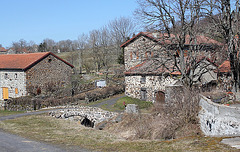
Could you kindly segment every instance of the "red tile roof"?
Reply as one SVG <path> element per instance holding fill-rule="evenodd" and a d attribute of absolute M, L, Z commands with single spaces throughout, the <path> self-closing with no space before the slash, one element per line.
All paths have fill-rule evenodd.
<path fill-rule="evenodd" d="M 0 47 L 0 52 L 6 52 L 7 51 L 4 47 Z"/>
<path fill-rule="evenodd" d="M 179 71 L 174 71 L 176 72 L 172 72 L 171 75 L 181 75 L 181 72 Z"/>
<path fill-rule="evenodd" d="M 231 69 L 230 62 L 231 61 L 227 60 L 225 61 L 220 65 L 218 69 L 220 73 L 227 73 L 231 72 Z"/>
<path fill-rule="evenodd" d="M 26 70 L 32 67 L 36 64 L 38 63 L 45 58 L 50 55 L 52 55 L 58 59 L 62 61 L 68 65 L 73 68 L 74 66 L 62 59 L 54 54 L 50 52 L 41 52 L 37 53 L 21 54 L 14 54 L 0 55 L 0 69 L 15 69 L 27 71 Z"/>
<path fill-rule="evenodd" d="M 159 75 L 165 73 L 167 73 L 173 75 L 181 75 L 181 72 L 176 70 L 178 69 L 175 67 L 174 66 L 171 60 L 170 60 L 164 64 L 164 65 L 159 62 L 161 61 L 153 60 L 148 60 L 141 63 L 131 68 L 127 71 L 124 73 L 127 75 Z M 218 65 L 214 62 L 208 58 L 204 56 L 202 56 L 197 59 L 196 65 L 204 60 L 205 60 L 212 64 L 213 66 L 218 67 Z M 187 72 L 190 72 L 190 68 L 188 68 Z"/>
<path fill-rule="evenodd" d="M 170 74 L 173 70 L 173 65 L 168 65 L 168 69 L 164 66 L 161 64 L 159 64 L 159 61 L 153 60 L 148 60 L 131 68 L 127 71 L 126 70 L 125 75 L 160 75 L 166 73 Z M 172 71 L 169 71 L 170 70 Z"/>
<path fill-rule="evenodd" d="M 138 38 L 142 36 L 143 36 L 152 40 L 156 42 L 158 42 L 162 44 L 176 44 L 175 34 L 170 34 L 170 37 L 168 34 L 164 33 L 165 34 L 159 33 L 158 32 L 157 36 L 158 37 L 154 36 L 154 33 L 148 32 L 140 32 L 135 36 L 121 45 L 121 47 L 125 47 L 129 44 L 134 41 Z M 199 45 L 202 44 L 208 44 L 223 45 L 223 44 L 215 40 L 205 36 L 201 35 L 197 36 L 196 37 L 196 41 L 195 43 Z M 190 37 L 188 34 L 186 37 L 186 41 L 185 43 L 186 45 L 190 45 Z"/>

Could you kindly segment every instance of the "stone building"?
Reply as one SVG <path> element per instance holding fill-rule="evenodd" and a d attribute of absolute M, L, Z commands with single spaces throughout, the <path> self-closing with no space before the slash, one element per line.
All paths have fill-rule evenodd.
<path fill-rule="evenodd" d="M 176 82 L 179 75 L 181 74 L 174 65 L 174 60 L 173 56 L 178 56 L 179 52 L 176 46 L 177 44 L 174 35 L 170 35 L 170 37 L 166 34 L 155 33 L 145 32 L 141 32 L 135 36 L 121 45 L 124 50 L 125 77 L 126 90 L 125 94 L 134 98 L 150 101 L 163 101 L 164 99 L 165 86 Z M 184 48 L 185 51 L 184 56 L 188 56 L 189 50 L 195 50 L 192 55 L 199 56 L 198 60 L 205 63 L 214 62 L 220 55 L 218 51 L 218 46 L 223 44 L 219 42 L 204 36 L 197 36 L 194 44 L 190 43 L 190 37 L 186 36 L 186 42 Z M 208 66 L 214 67 L 213 70 L 217 68 L 214 64 L 210 63 Z M 195 68 L 199 71 L 201 71 L 200 68 Z M 204 64 L 199 64 L 198 63 L 199 67 Z M 214 74 L 214 78 L 210 78 L 215 79 L 216 74 Z M 212 81 L 209 79 L 205 79 L 208 81 Z M 205 74 L 206 76 L 211 74 Z"/>
<path fill-rule="evenodd" d="M 177 78 L 175 77 L 178 75 L 172 75 L 170 71 L 166 68 L 155 63 L 157 62 L 153 60 L 149 60 L 144 62 L 143 63 L 131 68 L 125 72 L 125 86 L 126 84 L 125 90 L 125 94 L 128 96 L 146 101 L 151 101 L 155 102 L 156 101 L 160 102 L 164 102 L 165 98 L 165 86 L 177 82 Z"/>
<path fill-rule="evenodd" d="M 73 69 L 73 65 L 70 64 L 54 54 L 50 52 L 42 52 L 40 53 L 18 54 L 12 54 L 0 55 L 0 100 L 7 99 L 10 97 L 14 98 L 27 95 L 32 93 L 37 94 L 38 89 L 38 93 L 46 91 L 46 86 L 54 86 L 65 87 L 71 84 L 71 77 Z"/>

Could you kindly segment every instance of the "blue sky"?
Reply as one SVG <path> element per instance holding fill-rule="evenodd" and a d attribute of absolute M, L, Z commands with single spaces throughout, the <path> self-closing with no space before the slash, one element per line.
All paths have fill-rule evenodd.
<path fill-rule="evenodd" d="M 14 42 L 23 39 L 28 42 L 31 40 L 38 44 L 44 39 L 48 38 L 52 39 L 56 41 L 69 39 L 72 40 L 76 40 L 80 34 L 87 33 L 92 30 L 100 28 L 105 25 L 110 21 L 118 17 L 124 16 L 125 17 L 133 17 L 133 13 L 137 6 L 136 0 L 0 0 L 0 7 L 1 5 L 0 14 L 0 43 L 4 47 L 8 47 Z"/>

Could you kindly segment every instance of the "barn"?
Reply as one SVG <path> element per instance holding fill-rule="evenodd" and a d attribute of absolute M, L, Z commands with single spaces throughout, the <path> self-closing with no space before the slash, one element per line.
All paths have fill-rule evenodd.
<path fill-rule="evenodd" d="M 34 94 L 41 92 L 46 92 L 46 86 L 52 85 L 61 87 L 65 87 L 71 84 L 71 78 L 73 71 L 74 66 L 54 54 L 50 52 L 38 52 L 40 53 L 18 54 L 8 54 L 0 55 L 0 100 L 6 100 L 9 98 L 14 98 L 28 95 L 33 93 Z"/>

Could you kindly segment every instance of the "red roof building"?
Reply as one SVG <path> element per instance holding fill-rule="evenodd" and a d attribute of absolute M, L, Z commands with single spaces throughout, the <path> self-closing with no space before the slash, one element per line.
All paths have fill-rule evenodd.
<path fill-rule="evenodd" d="M 5 54 L 7 51 L 4 47 L 0 47 L 0 54 Z"/>
<path fill-rule="evenodd" d="M 41 53 L 17 54 L 8 54 L 0 55 L 0 100 L 4 99 L 8 99 L 9 97 L 14 98 L 22 96 L 31 95 L 37 95 L 40 89 L 42 93 L 48 93 L 46 88 L 50 86 L 53 87 L 57 87 L 57 90 L 71 85 L 71 78 L 74 66 L 69 63 L 61 58 L 50 52 L 39 52 Z"/>
<path fill-rule="evenodd" d="M 65 63 L 71 67 L 73 68 L 73 65 L 72 65 L 54 54 L 50 52 L 40 52 L 38 53 L 20 54 L 12 54 L 0 55 L 0 70 L 7 69 L 15 69 L 24 70 L 24 71 L 30 68 L 39 62 L 44 59 L 48 56 L 51 55 L 58 59 L 59 60 Z"/>

